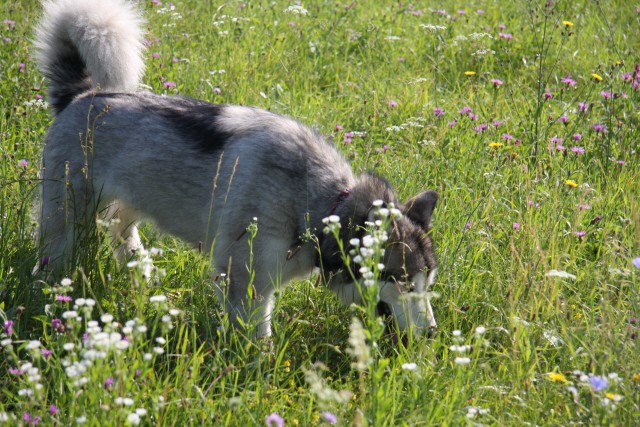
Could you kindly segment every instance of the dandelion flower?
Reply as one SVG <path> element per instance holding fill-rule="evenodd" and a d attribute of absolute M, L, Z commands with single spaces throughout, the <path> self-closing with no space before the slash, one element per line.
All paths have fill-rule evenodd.
<path fill-rule="evenodd" d="M 503 146 L 505 144 L 498 142 L 491 142 L 490 144 L 489 142 L 489 147 L 492 148 L 498 148 Z"/>
<path fill-rule="evenodd" d="M 578 186 L 578 184 L 573 180 L 569 180 L 571 179 L 567 180 L 566 179 L 566 184 L 570 187 L 574 188 Z"/>
<path fill-rule="evenodd" d="M 563 22 L 562 20 L 562 24 L 566 27 L 572 27 L 575 25 L 570 21 L 564 20 Z"/>
<path fill-rule="evenodd" d="M 560 373 L 553 372 L 548 374 L 547 375 L 549 380 L 553 382 L 560 382 L 565 384 L 569 383 L 565 376 L 564 374 Z"/>
<path fill-rule="evenodd" d="M 603 79 L 603 77 L 598 74 L 594 73 L 592 73 L 591 76 L 592 76 L 594 80 L 598 81 L 602 81 Z"/>
<path fill-rule="evenodd" d="M 473 76 L 477 73 L 474 71 L 466 71 L 463 73 L 467 76 Z"/>

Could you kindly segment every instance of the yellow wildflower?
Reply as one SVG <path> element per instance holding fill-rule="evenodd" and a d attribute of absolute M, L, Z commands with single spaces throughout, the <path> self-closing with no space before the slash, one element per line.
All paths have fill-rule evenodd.
<path fill-rule="evenodd" d="M 550 380 L 554 382 L 561 382 L 566 384 L 568 382 L 564 374 L 560 373 L 553 372 L 548 374 L 547 373 L 549 380 Z"/>
<path fill-rule="evenodd" d="M 592 73 L 591 75 L 594 79 L 594 80 L 598 81 L 602 81 L 603 80 L 602 76 L 599 75 L 595 73 Z"/>
<path fill-rule="evenodd" d="M 614 402 L 618 402 L 622 400 L 624 398 L 621 395 L 612 393 L 606 393 L 605 396 L 607 398 Z"/>
<path fill-rule="evenodd" d="M 634 373 L 632 379 L 636 382 L 640 382 L 640 374 L 636 373 Z"/>
<path fill-rule="evenodd" d="M 491 142 L 490 144 L 489 142 L 489 147 L 494 148 L 498 148 L 503 146 L 503 143 L 499 142 Z"/>
<path fill-rule="evenodd" d="M 571 187 L 574 188 L 578 186 L 578 184 L 573 180 L 566 180 L 566 184 Z"/>
<path fill-rule="evenodd" d="M 477 73 L 474 71 L 465 71 L 464 75 L 465 74 L 467 76 L 473 76 Z"/>
<path fill-rule="evenodd" d="M 561 22 L 563 23 L 562 24 L 566 26 L 567 27 L 573 27 L 574 25 L 571 21 L 567 21 L 565 20 Z"/>

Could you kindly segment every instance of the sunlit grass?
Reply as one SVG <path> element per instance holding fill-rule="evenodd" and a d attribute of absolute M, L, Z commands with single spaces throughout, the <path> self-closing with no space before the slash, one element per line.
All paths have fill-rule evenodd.
<path fill-rule="evenodd" d="M 470 423 L 502 425 L 633 425 L 640 410 L 640 360 L 638 342 L 640 292 L 639 85 L 637 29 L 640 15 L 632 3 L 613 1 L 606 7 L 594 2 L 440 2 L 436 11 L 416 2 L 302 2 L 302 10 L 282 1 L 228 2 L 223 5 L 194 1 L 142 2 L 148 18 L 147 71 L 143 82 L 156 92 L 201 98 L 214 102 L 253 105 L 298 118 L 330 137 L 358 171 L 372 170 L 389 178 L 404 199 L 428 187 L 440 193 L 433 230 L 439 264 L 434 305 L 440 334 L 396 343 L 393 336 L 371 336 L 374 321 L 361 308 L 340 306 L 335 297 L 312 280 L 301 281 L 281 294 L 275 310 L 273 342 L 251 340 L 231 331 L 212 292 L 206 257 L 148 226 L 141 231 L 147 248 L 159 248 L 152 263 L 165 272 L 147 283 L 135 266 L 119 269 L 106 242 L 86 242 L 84 264 L 70 277 L 72 290 L 55 280 L 38 282 L 30 275 L 37 258 L 32 210 L 36 204 L 39 156 L 50 119 L 44 83 L 30 55 L 32 29 L 40 8 L 35 0 L 0 5 L 0 310 L 2 349 L 0 355 L 0 422 L 51 425 L 280 425 L 463 425 Z M 357 365 L 357 346 L 371 357 Z"/>

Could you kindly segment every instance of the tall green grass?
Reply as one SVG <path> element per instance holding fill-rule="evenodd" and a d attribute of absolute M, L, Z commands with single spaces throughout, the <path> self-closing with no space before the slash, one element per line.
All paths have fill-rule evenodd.
<path fill-rule="evenodd" d="M 149 283 L 140 277 L 139 266 L 119 269 L 105 241 L 86 242 L 84 262 L 70 277 L 72 290 L 57 280 L 40 281 L 30 275 L 38 254 L 31 211 L 37 203 L 39 156 L 50 116 L 39 97 L 47 102 L 45 85 L 30 55 L 32 30 L 41 9 L 35 0 L 0 4 L 0 244 L 0 318 L 4 325 L 0 358 L 0 420 L 9 424 L 172 425 L 290 425 L 346 425 L 634 425 L 640 412 L 640 363 L 638 335 L 640 268 L 640 202 L 638 29 L 640 14 L 630 2 L 440 2 L 436 11 L 425 2 L 303 2 L 305 14 L 293 13 L 292 3 L 279 1 L 219 2 L 141 2 L 148 18 L 147 72 L 144 83 L 159 93 L 186 95 L 215 102 L 253 105 L 294 117 L 319 128 L 359 170 L 373 170 L 389 178 L 403 200 L 426 188 L 436 189 L 441 197 L 433 219 L 439 271 L 433 303 L 440 334 L 397 344 L 393 336 L 371 335 L 373 321 L 361 308 L 340 306 L 334 296 L 312 279 L 296 283 L 281 294 L 275 312 L 273 340 L 256 342 L 230 330 L 211 289 L 206 257 L 150 227 L 142 228 L 146 247 L 160 248 L 152 262 L 164 272 Z M 359 370 L 352 355 L 365 344 L 371 357 Z"/>

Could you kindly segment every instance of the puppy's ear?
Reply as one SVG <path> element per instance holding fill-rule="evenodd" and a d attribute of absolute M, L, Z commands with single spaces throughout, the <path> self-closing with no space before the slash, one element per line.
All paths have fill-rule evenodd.
<path fill-rule="evenodd" d="M 438 198 L 438 193 L 431 190 L 423 192 L 409 200 L 404 204 L 403 209 L 404 215 L 408 217 L 413 221 L 423 226 L 423 228 L 428 228 L 431 222 L 432 214 Z"/>

